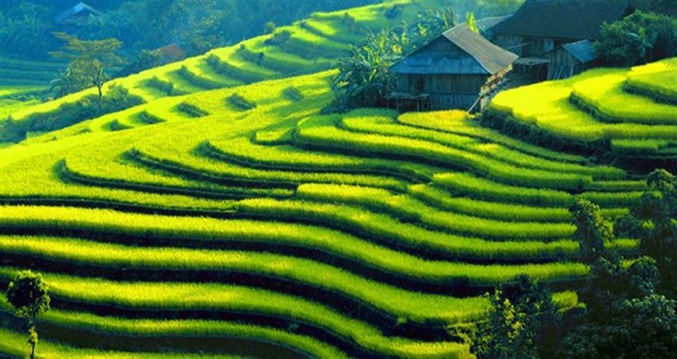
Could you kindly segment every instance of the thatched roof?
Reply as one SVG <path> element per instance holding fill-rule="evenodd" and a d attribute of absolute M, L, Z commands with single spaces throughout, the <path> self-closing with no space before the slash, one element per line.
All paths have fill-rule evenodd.
<path fill-rule="evenodd" d="M 469 29 L 467 25 L 463 24 L 455 27 L 445 32 L 440 36 L 391 67 L 392 73 L 411 74 L 487 74 L 492 75 L 512 64 L 518 56 L 493 44 L 478 34 Z"/>
<path fill-rule="evenodd" d="M 550 38 L 577 39 L 594 39 L 598 38 L 601 25 L 605 22 L 610 23 L 623 18 L 630 10 L 627 0 L 526 0 L 519 10 L 510 18 L 496 25 L 492 30 L 496 35 L 508 35 Z"/>
<path fill-rule="evenodd" d="M 186 54 L 184 50 L 179 46 L 175 43 L 170 44 L 159 48 L 155 50 L 158 51 L 162 54 L 164 62 L 169 63 L 180 61 L 186 58 Z"/>

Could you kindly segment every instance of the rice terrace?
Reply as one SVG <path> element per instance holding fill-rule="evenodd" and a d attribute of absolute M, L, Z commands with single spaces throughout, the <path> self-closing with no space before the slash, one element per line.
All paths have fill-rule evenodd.
<path fill-rule="evenodd" d="M 5 0 L 0 3 L 0 358 L 652 358 L 677 358 L 677 4 L 676 0 L 95 0 L 86 1 Z"/>

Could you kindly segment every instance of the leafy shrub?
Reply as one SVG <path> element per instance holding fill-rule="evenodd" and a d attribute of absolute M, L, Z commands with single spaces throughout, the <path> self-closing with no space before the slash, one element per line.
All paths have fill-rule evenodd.
<path fill-rule="evenodd" d="M 119 85 L 114 84 L 110 88 L 107 94 L 103 97 L 103 101 L 99 110 L 99 97 L 95 95 L 89 95 L 74 103 L 64 103 L 56 109 L 48 112 L 32 114 L 20 121 L 4 121 L 0 126 L 0 141 L 7 141 L 18 142 L 25 139 L 26 133 L 32 131 L 51 131 L 67 127 L 76 123 L 99 116 L 103 113 L 110 113 L 120 111 L 143 103 L 143 99 L 137 96 L 130 95 L 127 89 Z"/>
<path fill-rule="evenodd" d="M 599 56 L 608 64 L 619 66 L 630 66 L 659 60 L 677 55 L 677 18 L 658 14 L 636 11 L 636 12 L 622 20 L 609 24 L 602 25 L 600 40 L 595 42 L 595 49 Z"/>
<path fill-rule="evenodd" d="M 147 80 L 147 85 L 151 87 L 155 88 L 166 93 L 166 94 L 171 95 L 173 91 L 175 85 L 171 82 L 160 80 L 157 76 L 153 76 L 151 79 Z"/>
<path fill-rule="evenodd" d="M 288 99 L 289 99 L 293 101 L 299 101 L 303 99 L 304 97 L 302 93 L 299 90 L 292 86 L 288 87 L 283 90 L 283 95 Z"/>
<path fill-rule="evenodd" d="M 181 102 L 177 107 L 178 110 L 186 114 L 191 117 L 202 117 L 208 115 L 208 113 L 202 109 L 194 105 L 185 102 Z"/>
<path fill-rule="evenodd" d="M 233 93 L 229 98 L 228 96 L 228 102 L 232 105 L 239 109 L 244 110 L 248 110 L 252 109 L 256 107 L 256 104 L 247 100 L 243 97 L 237 93 Z"/>
<path fill-rule="evenodd" d="M 281 30 L 283 31 L 278 31 L 272 34 L 271 37 L 266 40 L 265 39 L 265 44 L 270 45 L 278 46 L 284 44 L 289 40 L 291 36 L 291 32 L 287 30 Z"/>

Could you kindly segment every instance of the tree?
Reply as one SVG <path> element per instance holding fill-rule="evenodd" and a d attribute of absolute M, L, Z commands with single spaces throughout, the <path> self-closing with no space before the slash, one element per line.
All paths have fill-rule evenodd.
<path fill-rule="evenodd" d="M 26 319 L 28 323 L 29 338 L 28 342 L 31 346 L 30 359 L 35 358 L 35 349 L 38 342 L 38 335 L 36 331 L 36 317 L 50 309 L 50 298 L 48 294 L 48 288 L 42 279 L 41 274 L 36 274 L 30 271 L 23 271 L 18 274 L 16 279 L 9 284 L 7 291 L 7 298 L 9 303 L 15 308 L 15 312 L 18 317 Z"/>
<path fill-rule="evenodd" d="M 659 60 L 677 55 L 677 18 L 658 14 L 636 11 L 628 17 L 610 24 L 604 24 L 600 31 L 600 39 L 594 45 L 597 53 L 607 64 L 619 66 L 631 66 Z"/>
<path fill-rule="evenodd" d="M 274 22 L 270 21 L 266 23 L 264 27 L 264 34 L 272 34 L 274 33 L 276 29 L 276 25 Z"/>
<path fill-rule="evenodd" d="M 476 24 L 475 16 L 473 12 L 470 12 L 466 14 L 466 22 L 468 26 L 470 29 L 471 30 L 477 33 L 480 33 L 480 31 Z"/>
<path fill-rule="evenodd" d="M 376 107 L 385 105 L 385 96 L 389 94 L 394 87 L 394 80 L 390 73 L 390 68 L 394 63 L 405 55 L 414 51 L 454 25 L 454 13 L 452 9 L 437 10 L 429 8 L 418 14 L 418 19 L 412 24 L 404 22 L 396 29 L 384 29 L 378 33 L 370 33 L 362 43 L 351 47 L 348 55 L 339 59 L 339 73 L 332 81 L 332 87 L 336 95 L 335 101 L 329 106 L 329 110 L 342 110 L 360 107 Z"/>
<path fill-rule="evenodd" d="M 69 60 L 66 72 L 62 77 L 55 82 L 53 87 L 57 88 L 59 95 L 87 88 L 93 86 L 98 89 L 99 110 L 101 110 L 103 103 L 103 85 L 109 79 L 106 69 L 111 66 L 122 63 L 122 59 L 115 54 L 115 51 L 121 47 L 122 43 L 116 39 L 112 38 L 101 40 L 96 40 L 88 41 L 79 39 L 75 36 L 64 33 L 53 33 L 56 37 L 66 42 L 61 51 L 52 52 L 51 55 L 58 58 L 64 58 Z"/>
<path fill-rule="evenodd" d="M 546 285 L 534 282 L 528 275 L 522 275 L 496 289 L 489 297 L 492 309 L 487 322 L 480 324 L 477 332 L 473 335 L 471 350 L 480 358 L 502 359 L 517 358 L 551 358 L 558 349 L 560 340 L 560 334 L 559 330 L 561 318 L 552 300 L 551 294 Z"/>
<path fill-rule="evenodd" d="M 673 336 L 677 328 L 677 315 L 675 311 L 675 302 L 655 293 L 655 288 L 659 285 L 660 276 L 654 260 L 647 257 L 642 257 L 626 269 L 619 261 L 609 261 L 603 258 L 594 263 L 590 283 L 580 292 L 580 299 L 586 304 L 585 311 L 578 324 L 564 339 L 562 356 L 566 358 L 674 358 L 677 353 L 677 337 Z"/>
<path fill-rule="evenodd" d="M 376 34 L 372 33 L 368 35 L 366 40 L 358 45 L 351 46 L 350 56 L 339 59 L 338 69 L 340 73 L 332 79 L 332 87 L 337 95 L 334 106 L 341 108 L 374 107 L 382 104 L 386 95 L 393 89 L 393 79 L 389 71 L 391 66 L 402 54 L 402 47 L 398 36 L 387 28 Z"/>
<path fill-rule="evenodd" d="M 21 1 L 15 6 L 10 6 L 5 12 L 6 6 L 0 7 L 0 47 L 3 53 L 11 53 L 18 56 L 25 57 L 44 57 L 53 45 L 49 35 L 52 27 L 53 21 L 49 15 L 49 10 L 47 7 L 26 1 Z"/>
<path fill-rule="evenodd" d="M 569 209 L 573 217 L 573 223 L 577 228 L 574 234 L 574 238 L 579 242 L 581 259 L 586 263 L 593 263 L 599 258 L 608 254 L 605 249 L 605 243 L 614 239 L 613 232 L 610 224 L 605 221 L 601 214 L 600 207 L 585 199 L 577 198 Z"/>
<path fill-rule="evenodd" d="M 677 299 L 677 178 L 667 171 L 660 169 L 652 172 L 647 178 L 647 183 L 651 191 L 644 193 L 637 205 L 631 209 L 630 215 L 620 220 L 616 226 L 615 230 L 620 235 L 639 238 L 641 242 L 640 248 L 643 254 L 655 258 L 657 266 L 661 273 L 662 278 L 659 292 L 673 299 Z"/>

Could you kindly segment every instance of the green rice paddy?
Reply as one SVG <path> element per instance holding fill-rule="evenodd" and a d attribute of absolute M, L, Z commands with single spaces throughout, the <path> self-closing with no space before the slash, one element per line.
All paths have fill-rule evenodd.
<path fill-rule="evenodd" d="M 457 110 L 401 114 L 389 110 L 362 109 L 343 114 L 319 114 L 333 98 L 330 83 L 335 56 L 360 32 L 346 29 L 345 11 L 314 15 L 289 27 L 292 41 L 284 46 L 270 45 L 264 36 L 174 64 L 147 71 L 116 81 L 147 101 L 133 108 L 102 116 L 0 148 L 0 289 L 4 288 L 18 270 L 26 268 L 42 273 L 53 297 L 52 310 L 39 318 L 39 357 L 132 358 L 271 357 L 370 358 L 472 358 L 468 345 L 449 333 L 447 327 L 484 319 L 490 306 L 484 293 L 522 273 L 553 286 L 557 304 L 564 310 L 579 304 L 575 292 L 590 270 L 581 260 L 568 207 L 577 198 L 586 198 L 600 205 L 604 216 L 612 220 L 627 213 L 647 189 L 643 178 L 614 165 L 598 164 L 583 155 L 543 148 L 482 125 L 481 118 Z M 653 149 L 654 154 L 667 155 L 677 139 L 670 104 L 630 89 L 647 76 L 661 77 L 670 63 L 629 70 L 595 70 L 568 80 L 546 83 L 499 93 L 490 110 L 565 138 L 580 141 L 610 140 L 613 150 Z M 0 295 L 0 355 L 19 356 L 26 350 L 25 338 L 4 297 Z M 413 16 L 420 5 L 402 1 L 347 10 L 361 28 L 377 28 L 388 23 L 385 7 L 404 4 L 400 17 Z M 60 104 L 81 99 L 82 92 L 14 112 L 19 119 L 36 112 L 57 111 Z M 638 251 L 638 240 L 619 239 L 607 244 L 632 261 Z M 669 95 L 670 83 L 657 81 L 646 90 Z M 328 56 L 313 55 L 293 53 L 296 46 L 310 47 Z M 294 63 L 309 65 L 308 74 L 295 77 Z M 647 105 L 646 117 L 635 116 Z"/>

